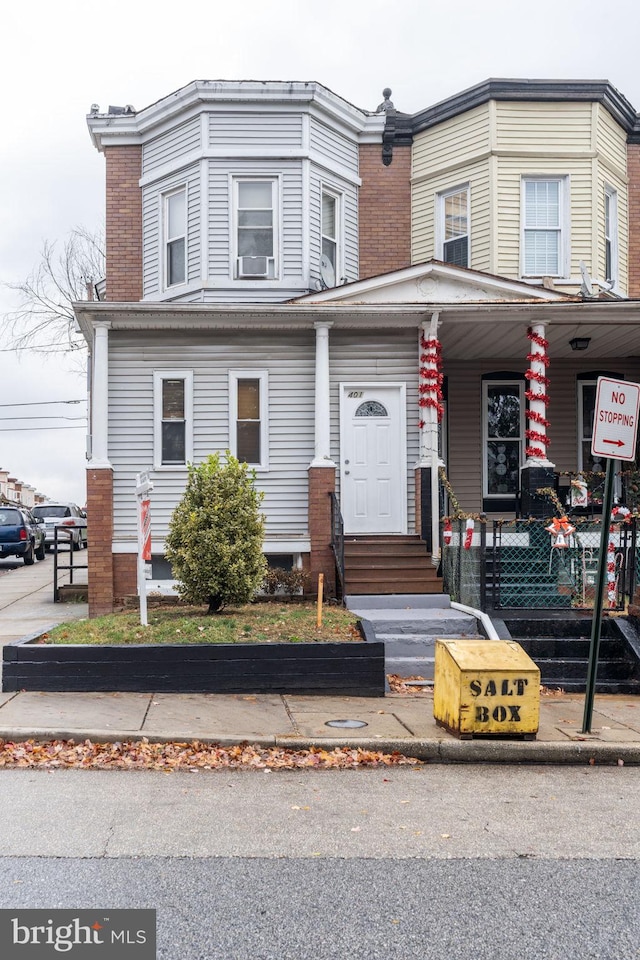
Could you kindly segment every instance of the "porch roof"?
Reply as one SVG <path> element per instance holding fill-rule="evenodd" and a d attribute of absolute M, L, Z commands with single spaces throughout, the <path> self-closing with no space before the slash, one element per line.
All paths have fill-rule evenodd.
<path fill-rule="evenodd" d="M 559 358 L 575 356 L 568 342 L 576 336 L 591 338 L 587 354 L 598 358 L 640 356 L 640 300 L 546 301 L 509 301 L 406 303 L 325 303 L 243 304 L 81 302 L 74 304 L 77 321 L 87 342 L 92 343 L 94 325 L 106 322 L 113 330 L 175 331 L 274 330 L 311 330 L 316 322 L 330 322 L 334 329 L 397 331 L 415 328 L 438 312 L 440 316 L 439 334 L 445 358 L 462 360 L 521 357 L 526 349 L 526 328 L 533 323 L 545 323 L 550 356 Z"/>

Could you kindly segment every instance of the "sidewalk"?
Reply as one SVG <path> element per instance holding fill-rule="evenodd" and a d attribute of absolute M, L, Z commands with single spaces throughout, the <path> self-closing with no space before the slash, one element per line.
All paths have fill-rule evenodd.
<path fill-rule="evenodd" d="M 481 739 L 460 740 L 437 725 L 434 720 L 432 693 L 392 694 L 379 698 L 312 696 L 185 694 L 146 693 L 62 693 L 40 692 L 0 693 L 0 739 L 57 739 L 128 740 L 143 737 L 157 741 L 197 740 L 228 745 L 246 741 L 259 745 L 300 749 L 317 746 L 329 749 L 346 746 L 386 752 L 397 751 L 432 762 L 553 763 L 640 763 L 640 698 L 596 694 L 591 735 L 581 735 L 585 695 L 541 696 L 540 727 L 536 740 Z M 49 557 L 30 568 L 0 566 L 0 645 L 58 623 L 87 616 L 86 603 L 53 603 L 53 558 Z M 331 720 L 360 721 L 366 725 L 351 728 L 327 726 Z M 86 552 L 77 553 L 78 562 L 86 563 Z"/>

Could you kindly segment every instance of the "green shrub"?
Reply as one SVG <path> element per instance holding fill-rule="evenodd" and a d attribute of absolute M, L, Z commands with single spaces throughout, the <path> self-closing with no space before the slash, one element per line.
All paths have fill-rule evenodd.
<path fill-rule="evenodd" d="M 278 592 L 290 596 L 297 595 L 304 592 L 308 585 L 308 578 L 303 570 L 297 568 L 289 570 L 274 567 L 266 570 L 262 586 L 263 591 L 271 596 Z"/>
<path fill-rule="evenodd" d="M 259 509 L 263 496 L 254 486 L 255 473 L 228 452 L 223 459 L 219 453 L 209 456 L 198 466 L 189 463 L 187 485 L 182 499 L 175 509 L 170 522 L 165 554 L 172 566 L 180 598 L 192 604 L 207 603 L 211 614 L 230 604 L 235 605 L 247 603 L 262 583 L 266 568 L 266 562 L 263 553 L 264 519 Z"/>

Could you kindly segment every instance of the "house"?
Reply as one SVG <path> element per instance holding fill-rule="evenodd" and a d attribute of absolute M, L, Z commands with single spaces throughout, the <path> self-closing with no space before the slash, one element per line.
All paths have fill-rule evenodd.
<path fill-rule="evenodd" d="M 144 109 L 94 107 L 88 119 L 92 140 L 106 159 L 107 269 L 105 300 L 75 304 L 76 316 L 91 352 L 91 425 L 87 486 L 92 535 L 89 578 L 91 614 L 111 611 L 115 599 L 135 592 L 137 544 L 135 482 L 141 470 L 152 476 L 153 585 L 172 579 L 162 551 L 169 518 L 186 482 L 186 463 L 227 448 L 254 467 L 267 521 L 264 550 L 272 564 L 301 566 L 338 589 L 334 549 L 342 526 L 348 540 L 347 589 L 400 592 L 443 589 L 436 572 L 442 492 L 438 466 L 446 462 L 449 487 L 465 511 L 492 516 L 545 515 L 536 490 L 556 484 L 558 474 L 594 471 L 589 449 L 595 378 L 603 372 L 640 380 L 639 292 L 640 121 L 629 103 L 606 82 L 490 81 L 410 117 L 395 110 L 388 89 L 377 111 L 360 110 L 317 83 L 195 82 Z"/>

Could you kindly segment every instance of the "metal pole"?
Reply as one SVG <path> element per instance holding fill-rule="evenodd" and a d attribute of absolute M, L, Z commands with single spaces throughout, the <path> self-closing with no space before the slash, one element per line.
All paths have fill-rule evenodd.
<path fill-rule="evenodd" d="M 591 729 L 601 630 L 601 626 L 608 557 L 608 539 L 613 499 L 614 460 L 608 457 L 604 486 L 600 548 L 591 635 L 590 652 L 586 688 L 583 724 L 581 733 L 591 733 Z"/>

